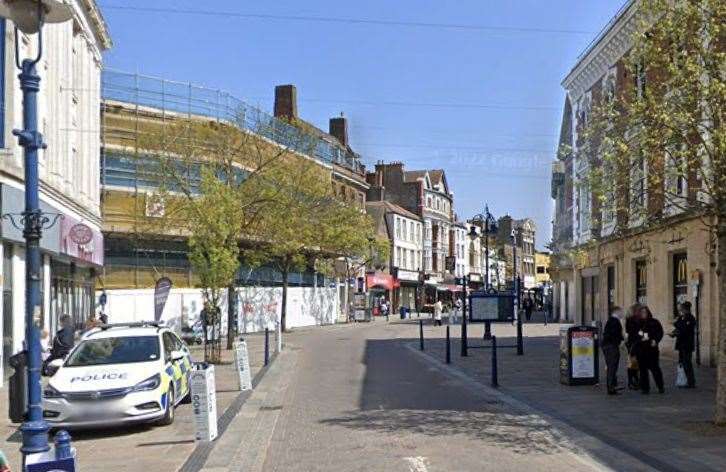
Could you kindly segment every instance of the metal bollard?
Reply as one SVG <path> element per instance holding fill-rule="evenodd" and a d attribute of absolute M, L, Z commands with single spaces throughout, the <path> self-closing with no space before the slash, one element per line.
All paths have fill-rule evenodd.
<path fill-rule="evenodd" d="M 61 430 L 56 433 L 54 438 L 55 446 L 55 452 L 56 460 L 67 459 L 73 457 L 73 454 L 71 446 L 71 438 L 68 432 L 64 430 Z"/>
<path fill-rule="evenodd" d="M 524 354 L 523 349 L 523 338 L 522 325 L 521 312 L 518 316 L 517 323 L 517 355 L 522 355 Z"/>
<path fill-rule="evenodd" d="M 420 350 L 422 351 L 424 350 L 424 346 L 423 327 L 423 320 L 419 320 L 419 325 L 420 345 Z"/>
<path fill-rule="evenodd" d="M 266 327 L 265 330 L 264 351 L 264 365 L 268 365 L 269 363 L 269 328 Z"/>
<path fill-rule="evenodd" d="M 491 340 L 492 342 L 492 355 L 491 360 L 492 358 L 491 375 L 491 386 L 497 389 L 498 385 L 498 370 L 497 353 L 497 349 L 496 336 L 492 336 Z"/>
<path fill-rule="evenodd" d="M 446 325 L 446 363 L 449 364 L 451 363 L 451 357 L 450 336 L 450 326 Z"/>

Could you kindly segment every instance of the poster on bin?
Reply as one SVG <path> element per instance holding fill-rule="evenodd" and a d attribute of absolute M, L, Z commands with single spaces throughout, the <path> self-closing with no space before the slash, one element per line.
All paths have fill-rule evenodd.
<path fill-rule="evenodd" d="M 252 388 L 252 382 L 249 363 L 248 349 L 247 348 L 246 341 L 241 340 L 236 342 L 234 346 L 235 358 L 235 362 L 238 374 L 239 389 L 242 391 L 251 390 Z"/>
<path fill-rule="evenodd" d="M 595 376 L 595 346 L 594 333 L 590 331 L 574 331 L 572 334 L 571 357 L 572 367 L 572 378 L 591 378 Z"/>

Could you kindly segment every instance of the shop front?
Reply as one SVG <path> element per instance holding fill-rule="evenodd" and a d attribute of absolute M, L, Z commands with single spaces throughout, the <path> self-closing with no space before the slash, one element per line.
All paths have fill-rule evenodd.
<path fill-rule="evenodd" d="M 366 273 L 366 286 L 368 294 L 368 305 L 373 316 L 381 316 L 381 303 L 386 300 L 391 308 L 391 296 L 395 287 L 393 276 L 382 272 Z"/>
<path fill-rule="evenodd" d="M 103 264 L 103 236 L 97 224 L 82 222 L 61 206 L 41 199 L 40 209 L 48 218 L 48 225 L 43 231 L 40 243 L 41 253 L 41 304 L 40 329 L 48 332 L 51 338 L 59 328 L 59 319 L 64 314 L 71 315 L 79 328 L 95 307 L 94 289 L 96 272 Z M 0 380 L 10 374 L 7 361 L 11 355 L 22 350 L 25 337 L 25 244 L 19 219 L 24 206 L 24 190 L 2 183 L 0 191 L 2 202 L 2 213 L 9 215 L 0 222 L 2 237 L 0 256 L 2 260 L 3 303 L 1 308 L 3 343 Z"/>
<path fill-rule="evenodd" d="M 399 269 L 396 280 L 398 287 L 395 292 L 396 293 L 394 310 L 398 311 L 401 307 L 405 307 L 411 311 L 419 311 L 420 297 L 421 292 L 419 288 L 420 286 L 419 277 L 420 275 L 418 271 L 414 271 Z"/>

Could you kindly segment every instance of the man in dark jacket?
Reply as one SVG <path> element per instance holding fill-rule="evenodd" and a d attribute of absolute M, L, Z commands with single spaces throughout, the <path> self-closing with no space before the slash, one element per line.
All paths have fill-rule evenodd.
<path fill-rule="evenodd" d="M 57 332 L 52 344 L 51 350 L 51 354 L 47 361 L 49 362 L 55 359 L 63 359 L 71 350 L 74 346 L 75 342 L 75 332 L 72 319 L 67 313 L 60 318 L 61 328 Z"/>
<path fill-rule="evenodd" d="M 622 317 L 622 310 L 618 307 L 614 307 L 604 327 L 602 339 L 602 347 L 606 365 L 607 392 L 610 396 L 617 394 L 617 374 L 620 358 L 620 345 L 624 339 L 620 318 Z"/>
<path fill-rule="evenodd" d="M 695 349 L 695 332 L 697 323 L 695 318 L 691 313 L 691 302 L 685 301 L 679 306 L 680 315 L 674 322 L 676 342 L 675 347 L 679 354 L 679 363 L 684 369 L 687 379 L 687 388 L 695 388 L 695 377 L 692 359 L 692 355 Z"/>
<path fill-rule="evenodd" d="M 643 321 L 639 333 L 641 339 L 637 342 L 637 354 L 640 373 L 641 393 L 646 394 L 650 393 L 649 373 L 652 373 L 656 385 L 660 393 L 665 393 L 662 371 L 659 364 L 659 343 L 662 339 L 664 334 L 662 324 L 654 317 L 647 306 L 642 306 L 641 311 Z"/>

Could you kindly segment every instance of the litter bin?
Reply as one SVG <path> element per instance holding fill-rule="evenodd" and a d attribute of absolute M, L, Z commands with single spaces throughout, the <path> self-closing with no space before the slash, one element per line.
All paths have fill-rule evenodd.
<path fill-rule="evenodd" d="M 9 386 L 8 390 L 9 400 L 9 416 L 12 422 L 17 423 L 24 422 L 27 410 L 27 366 L 28 360 L 27 351 L 22 351 L 9 358 L 9 364 L 15 370 L 9 379 Z"/>
<path fill-rule="evenodd" d="M 599 381 L 599 343 L 598 328 L 590 326 L 562 326 L 560 330 L 560 381 L 566 385 L 596 385 Z"/>

